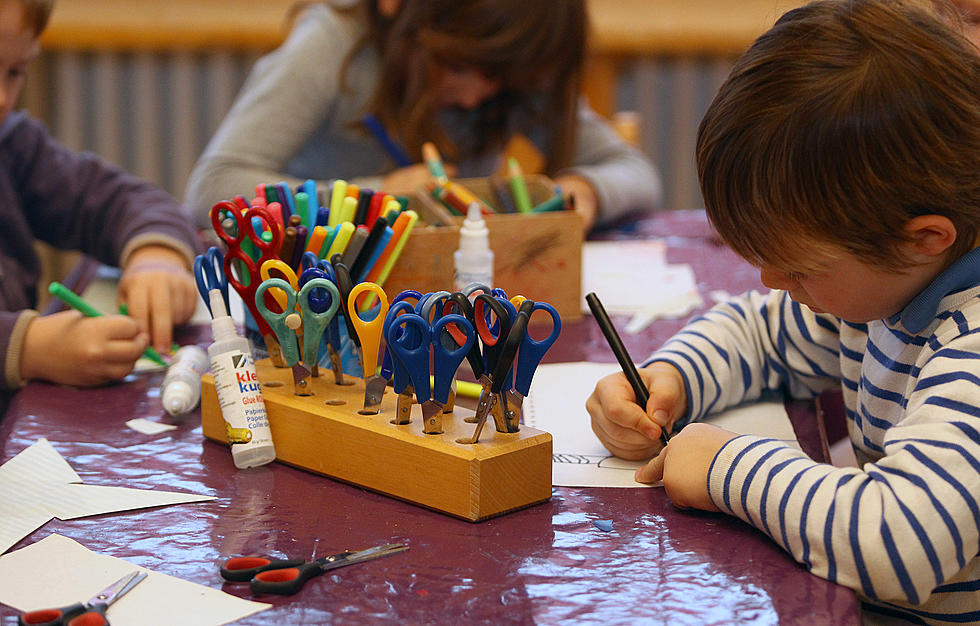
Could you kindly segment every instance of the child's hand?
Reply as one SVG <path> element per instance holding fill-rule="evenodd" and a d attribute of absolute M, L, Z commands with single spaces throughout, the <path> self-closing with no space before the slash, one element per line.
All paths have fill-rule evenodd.
<path fill-rule="evenodd" d="M 586 403 L 586 407 L 592 418 L 592 429 L 606 448 L 616 456 L 629 460 L 641 460 L 649 458 L 659 450 L 661 430 L 670 427 L 675 421 L 686 413 L 686 396 L 683 378 L 673 366 L 663 362 L 655 362 L 639 371 L 641 378 L 650 392 L 650 398 L 645 410 L 636 404 L 635 393 L 623 373 L 617 373 L 601 379 Z"/>
<path fill-rule="evenodd" d="M 724 429 L 705 423 L 692 423 L 685 426 L 679 433 L 672 437 L 660 454 L 635 473 L 636 482 L 652 483 L 662 479 L 667 494 L 675 506 L 682 508 L 695 508 L 710 511 L 719 511 L 718 507 L 711 501 L 707 486 L 708 473 L 710 465 L 720 449 L 738 435 Z"/>
<path fill-rule="evenodd" d="M 195 283 L 182 256 L 174 250 L 165 246 L 149 245 L 137 249 L 130 255 L 120 281 L 118 290 L 120 301 L 127 303 L 130 315 L 139 325 L 141 329 L 150 333 L 153 346 L 161 352 L 169 352 L 173 334 L 173 326 L 188 321 L 195 311 L 197 294 Z"/>
<path fill-rule="evenodd" d="M 383 178 L 382 185 L 384 193 L 396 193 L 401 194 L 412 193 L 425 185 L 428 181 L 432 180 L 432 175 L 425 164 L 415 164 L 393 171 Z M 447 163 L 444 167 L 447 176 L 451 178 L 456 175 L 456 167 Z"/>
<path fill-rule="evenodd" d="M 557 177 L 555 183 L 559 185 L 565 198 L 571 201 L 575 209 L 582 217 L 585 230 L 590 230 L 595 223 L 598 216 L 598 197 L 591 183 L 583 177 L 566 175 Z"/>
<path fill-rule="evenodd" d="M 83 317 L 78 311 L 67 311 L 33 319 L 27 327 L 20 363 L 21 375 L 25 380 L 41 379 L 64 384 L 91 386 L 122 378 L 132 371 L 136 362 L 148 345 L 149 336 L 140 330 L 138 323 L 129 317 L 120 315 L 97 317 Z"/>

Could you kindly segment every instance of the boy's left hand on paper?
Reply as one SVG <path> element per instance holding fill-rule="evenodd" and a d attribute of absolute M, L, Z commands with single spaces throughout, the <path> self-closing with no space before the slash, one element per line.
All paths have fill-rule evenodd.
<path fill-rule="evenodd" d="M 129 314 L 151 338 L 151 345 L 163 353 L 169 352 L 172 341 L 174 325 L 187 322 L 195 312 L 197 295 L 195 283 L 183 256 L 174 250 L 165 246 L 149 245 L 137 249 L 130 254 L 119 283 L 119 299 L 128 305 Z"/>
<path fill-rule="evenodd" d="M 719 427 L 703 423 L 690 423 L 671 438 L 668 444 L 657 456 L 644 466 L 637 470 L 635 477 L 637 482 L 652 483 L 663 480 L 665 490 L 674 505 L 680 508 L 695 508 L 716 512 L 720 510 L 710 498 L 707 482 L 710 465 L 723 446 L 738 435 Z"/>

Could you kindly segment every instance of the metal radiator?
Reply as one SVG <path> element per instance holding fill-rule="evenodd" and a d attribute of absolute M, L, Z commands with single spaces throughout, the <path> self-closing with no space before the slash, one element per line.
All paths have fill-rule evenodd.
<path fill-rule="evenodd" d="M 92 151 L 181 198 L 191 168 L 231 104 L 259 52 L 235 52 L 214 50 L 200 53 L 136 52 L 46 52 L 31 69 L 22 104 L 34 115 L 47 123 L 54 135 L 73 149 Z M 694 143 L 698 121 L 733 62 L 726 58 L 666 57 L 636 60 L 623 66 L 616 96 L 618 110 L 635 110 L 643 121 L 640 145 L 662 172 L 665 188 L 665 208 L 701 208 L 693 160 Z"/>

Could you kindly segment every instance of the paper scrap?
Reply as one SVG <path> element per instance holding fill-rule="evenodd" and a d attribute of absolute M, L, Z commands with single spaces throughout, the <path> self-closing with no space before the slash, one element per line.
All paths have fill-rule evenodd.
<path fill-rule="evenodd" d="M 177 425 L 165 424 L 156 422 L 143 418 L 137 418 L 126 421 L 126 426 L 140 433 L 148 435 L 155 435 L 160 433 L 177 429 Z"/>
<path fill-rule="evenodd" d="M 54 517 L 65 520 L 120 511 L 216 499 L 212 496 L 111 486 L 84 485 L 79 476 L 47 440 L 43 438 L 0 466 L 0 554 Z"/>
<path fill-rule="evenodd" d="M 523 404 L 524 422 L 529 426 L 551 433 L 553 441 L 552 483 L 556 486 L 583 487 L 644 487 L 661 485 L 645 485 L 634 480 L 634 472 L 646 462 L 623 460 L 612 455 L 602 445 L 592 430 L 590 418 L 584 404 L 600 378 L 620 370 L 617 363 L 573 362 L 541 365 L 537 368 L 529 393 Z M 734 432 L 770 437 L 795 443 L 796 437 L 782 402 L 760 402 L 731 409 L 705 420 Z"/>
<path fill-rule="evenodd" d="M 148 576 L 110 607 L 107 617 L 114 626 L 166 626 L 177 623 L 183 626 L 213 626 L 230 623 L 269 608 L 269 604 L 245 600 L 212 588 L 142 568 L 121 559 L 93 552 L 71 539 L 54 533 L 37 542 L 0 557 L 0 602 L 21 611 L 35 610 L 69 605 L 89 598 L 114 581 L 136 570 L 148 572 Z"/>

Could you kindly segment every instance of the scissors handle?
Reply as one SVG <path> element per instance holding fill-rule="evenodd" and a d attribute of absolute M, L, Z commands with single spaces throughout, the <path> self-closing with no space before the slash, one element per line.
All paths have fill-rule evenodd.
<path fill-rule="evenodd" d="M 492 381 L 491 392 L 498 394 L 505 388 L 504 383 L 508 378 L 508 373 L 519 348 L 525 336 L 529 317 L 525 311 L 521 311 L 517 315 L 499 355 L 498 360 L 491 376 Z"/>
<path fill-rule="evenodd" d="M 300 356 L 295 332 L 286 324 L 286 318 L 290 315 L 295 314 L 296 298 L 296 293 L 286 281 L 278 278 L 270 278 L 259 285 L 254 296 L 254 304 L 259 313 L 271 328 L 278 339 L 287 365 L 292 366 L 299 362 Z M 264 300 L 265 291 L 274 288 L 278 289 L 286 294 L 286 301 L 284 305 L 284 310 L 280 313 L 276 313 L 269 310 Z"/>
<path fill-rule="evenodd" d="M 244 582 L 249 581 L 259 573 L 267 570 L 289 568 L 304 564 L 306 559 L 273 559 L 265 557 L 234 557 L 226 561 L 220 570 L 221 577 L 226 580 L 234 582 Z"/>
<path fill-rule="evenodd" d="M 85 612 L 88 607 L 83 603 L 79 602 L 66 607 L 58 608 L 42 609 L 23 613 L 18 617 L 18 626 L 55 626 L 65 624 L 69 620 Z"/>
<path fill-rule="evenodd" d="M 322 574 L 325 570 L 317 561 L 305 562 L 295 566 L 277 569 L 269 569 L 258 573 L 251 579 L 250 588 L 253 593 L 270 593 L 282 595 L 291 595 L 297 593 L 305 584 L 308 580 Z"/>
<path fill-rule="evenodd" d="M 360 341 L 352 320 L 352 314 L 349 308 L 349 296 L 354 287 L 348 267 L 342 261 L 342 254 L 336 253 L 331 257 L 330 262 L 335 272 L 336 282 L 341 298 L 341 308 L 350 340 L 358 347 L 360 347 Z"/>
<path fill-rule="evenodd" d="M 318 360 L 319 348 L 324 331 L 334 318 L 340 304 L 340 298 L 339 291 L 333 283 L 324 278 L 314 278 L 303 285 L 298 296 L 303 320 L 303 360 L 308 364 L 315 364 Z M 325 310 L 315 310 L 314 290 L 322 290 L 326 293 L 327 297 L 319 297 L 320 302 L 329 298 L 329 303 Z"/>
<path fill-rule="evenodd" d="M 393 358 L 402 364 L 407 372 L 419 403 L 427 402 L 431 398 L 429 356 L 429 347 L 431 343 L 431 331 L 428 323 L 420 315 L 413 313 L 406 313 L 395 318 L 389 327 L 386 337 L 389 349 L 393 354 Z"/>
<path fill-rule="evenodd" d="M 223 267 L 224 256 L 217 247 L 212 246 L 205 253 L 195 257 L 193 271 L 198 290 L 210 314 L 214 318 L 214 313 L 211 309 L 209 292 L 214 289 L 220 290 L 225 306 L 226 313 L 229 306 L 228 283 Z"/>
<path fill-rule="evenodd" d="M 433 347 L 433 379 L 432 398 L 443 405 L 448 403 L 452 381 L 460 364 L 468 353 L 475 340 L 475 332 L 472 325 L 465 317 L 455 314 L 448 314 L 439 319 L 431 326 L 431 343 Z M 462 344 L 457 346 L 451 337 L 448 342 L 454 348 L 447 348 L 442 341 L 443 334 L 449 335 L 450 331 L 446 328 L 451 324 L 466 337 Z"/>
<path fill-rule="evenodd" d="M 397 394 L 401 394 L 410 382 L 408 371 L 400 359 L 393 356 L 392 344 L 396 342 L 404 330 L 400 327 L 392 329 L 395 321 L 400 315 L 414 313 L 411 303 L 401 300 L 392 304 L 386 317 L 383 332 L 388 349 L 386 351 L 381 370 L 381 376 L 392 379 L 394 390 Z"/>
<path fill-rule="evenodd" d="M 475 320 L 473 306 L 466 295 L 461 292 L 456 292 L 445 302 L 442 315 L 447 315 L 456 311 L 469 321 L 474 330 L 474 339 L 469 350 L 466 354 L 466 358 L 469 363 L 475 377 L 479 380 L 485 374 L 485 365 L 475 333 Z M 454 325 L 446 328 L 457 345 L 462 345 L 466 339 L 465 334 Z"/>
<path fill-rule="evenodd" d="M 561 331 L 561 319 L 559 314 L 550 304 L 542 302 L 535 302 L 528 313 L 529 318 L 537 311 L 544 311 L 552 318 L 552 327 L 551 332 L 544 340 L 534 340 L 529 330 L 526 334 L 519 350 L 515 372 L 514 388 L 525 397 L 528 395 L 531 382 L 536 369 L 546 353 L 555 342 Z M 531 301 L 527 300 L 521 305 L 524 311 L 526 303 Z"/>
<path fill-rule="evenodd" d="M 348 297 L 347 303 L 351 321 L 359 338 L 362 349 L 363 367 L 363 375 L 365 379 L 376 374 L 378 357 L 380 349 L 383 326 L 389 307 L 386 294 L 381 287 L 374 283 L 362 282 L 353 287 Z M 360 294 L 368 291 L 373 292 L 378 300 L 378 312 L 372 320 L 366 321 L 361 318 L 357 310 L 357 299 Z"/>

